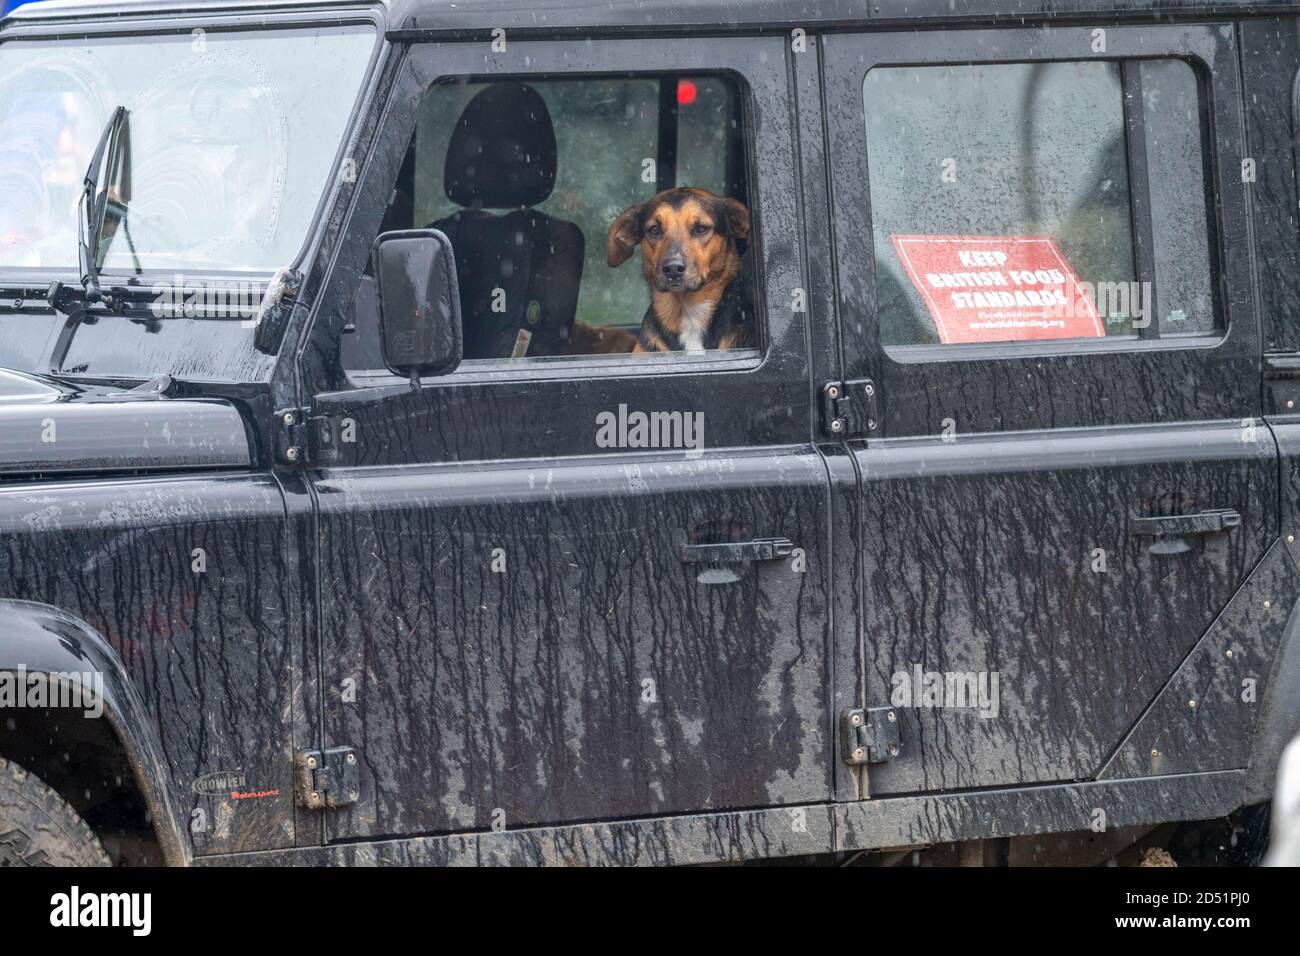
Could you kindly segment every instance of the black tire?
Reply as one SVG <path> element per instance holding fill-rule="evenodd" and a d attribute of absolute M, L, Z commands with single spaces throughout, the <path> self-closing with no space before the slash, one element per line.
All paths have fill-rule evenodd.
<path fill-rule="evenodd" d="M 0 757 L 0 866 L 109 866 L 111 863 L 98 837 L 68 802 L 38 778 L 17 765 Z"/>

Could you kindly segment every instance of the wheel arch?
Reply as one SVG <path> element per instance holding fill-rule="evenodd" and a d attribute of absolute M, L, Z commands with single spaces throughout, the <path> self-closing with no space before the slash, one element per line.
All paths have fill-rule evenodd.
<path fill-rule="evenodd" d="M 29 675 L 44 675 L 46 681 L 66 683 L 65 675 L 91 672 L 99 677 L 97 692 L 102 704 L 102 715 L 125 755 L 131 775 L 148 808 L 155 837 L 167 864 L 188 865 L 190 859 L 180 822 L 182 817 L 173 797 L 157 731 L 119 655 L 102 635 L 80 618 L 47 604 L 0 598 L 0 672 L 20 672 Z"/>

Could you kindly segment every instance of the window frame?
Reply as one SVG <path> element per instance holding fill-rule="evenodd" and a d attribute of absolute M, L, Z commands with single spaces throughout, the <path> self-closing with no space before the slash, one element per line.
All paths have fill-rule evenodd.
<path fill-rule="evenodd" d="M 1147 56 L 1122 58 L 1106 56 L 1059 58 L 1047 60 L 937 60 L 916 64 L 875 64 L 867 71 L 904 67 L 955 67 L 977 65 L 1017 65 L 1023 63 L 1112 63 L 1118 66 L 1128 190 L 1128 216 L 1131 231 L 1133 276 L 1135 282 L 1151 284 L 1151 322 L 1132 333 L 1108 335 L 1099 338 L 1015 339 L 977 343 L 881 343 L 889 355 L 901 362 L 960 360 L 967 353 L 978 349 L 990 354 L 1005 350 L 1008 355 L 1052 354 L 1068 343 L 1089 350 L 1127 350 L 1150 347 L 1164 339 L 1207 344 L 1219 341 L 1227 332 L 1219 280 L 1222 264 L 1215 253 L 1219 246 L 1213 198 L 1212 144 L 1214 140 L 1213 114 L 1209 107 L 1207 64 L 1193 56 Z M 1195 78 L 1200 121 L 1202 177 L 1204 181 L 1211 296 L 1217 328 L 1211 332 L 1162 331 L 1159 305 L 1160 291 L 1156 278 L 1156 242 L 1145 135 L 1146 131 L 1140 65 L 1145 62 L 1173 61 L 1187 63 Z M 869 169 L 873 144 L 863 139 Z"/>
<path fill-rule="evenodd" d="M 863 318 L 841 323 L 844 377 L 874 379 L 883 413 L 877 436 L 930 435 L 944 430 L 935 397 L 940 390 L 962 391 L 949 405 L 960 432 L 999 431 L 1210 418 L 1236 418 L 1258 413 L 1258 387 L 1248 394 L 1249 376 L 1257 374 L 1260 337 L 1251 281 L 1247 186 L 1241 182 L 1240 161 L 1246 156 L 1237 67 L 1237 31 L 1230 23 L 1084 26 L 837 34 L 825 37 L 823 74 L 825 82 L 840 316 Z M 853 244 L 852 237 L 870 228 L 871 205 L 866 158 L 863 79 L 873 67 L 981 63 L 1028 63 L 1090 60 L 1129 61 L 1172 58 L 1191 62 L 1201 78 L 1209 151 L 1206 188 L 1211 236 L 1210 252 L 1220 327 L 1212 334 L 1166 335 L 1160 338 L 1072 339 L 885 347 L 880 336 L 873 242 Z M 1133 401 L 1153 379 L 1169 390 L 1169 400 Z M 1092 403 L 1079 402 L 1076 395 L 1083 387 L 1100 394 Z M 1105 38 L 1105 53 L 1090 52 L 1098 35 Z M 997 387 L 1016 399 L 991 401 Z"/>
<path fill-rule="evenodd" d="M 623 80 L 653 80 L 657 87 L 656 143 L 654 195 L 677 184 L 676 156 L 680 132 L 680 122 L 665 123 L 665 117 L 677 118 L 676 80 L 723 77 L 730 81 L 741 126 L 740 137 L 728 137 L 723 162 L 728 185 L 741 181 L 748 207 L 753 208 L 754 196 L 750 91 L 743 75 L 733 68 L 669 72 L 658 70 L 583 74 Z M 458 378 L 484 381 L 508 380 L 513 369 L 536 365 L 556 367 L 560 376 L 570 376 L 589 367 L 600 369 L 613 362 L 633 360 L 609 355 L 577 354 L 570 356 L 535 356 L 533 360 L 505 357 L 466 360 L 450 374 Z M 674 353 L 674 361 L 710 361 L 724 363 L 726 368 L 757 367 L 766 349 L 766 323 L 759 319 L 759 345 L 756 349 L 709 352 L 705 357 Z M 410 382 L 386 369 L 344 369 L 350 382 L 357 387 L 380 387 Z M 440 76 L 423 92 L 418 109 L 422 115 L 426 98 L 439 88 L 461 84 L 482 85 L 501 78 L 495 75 Z M 760 317 L 764 311 L 759 240 L 751 237 L 750 244 L 755 253 L 755 269 L 752 277 L 755 315 Z M 509 79 L 539 85 L 549 81 L 581 82 L 579 78 L 564 73 L 538 74 L 512 74 Z M 396 187 L 413 185 L 414 173 L 409 152 L 399 169 Z M 633 324 L 596 326 L 639 331 L 640 313 Z M 585 238 L 603 248 L 604 234 Z M 424 228 L 417 221 L 408 228 Z M 419 133 L 418 119 L 412 143 Z M 414 189 L 407 190 L 414 199 Z"/>
<path fill-rule="evenodd" d="M 595 402 L 599 408 L 688 409 L 705 411 L 711 421 L 709 446 L 735 448 L 807 443 L 812 433 L 814 408 L 808 398 L 808 313 L 780 307 L 802 285 L 796 144 L 786 46 L 779 36 L 728 36 L 677 39 L 594 38 L 582 46 L 555 40 L 510 40 L 506 52 L 493 55 L 487 42 L 429 39 L 395 47 L 395 76 L 382 117 L 375 118 L 370 140 L 360 142 L 359 180 L 346 213 L 338 218 L 341 242 L 298 349 L 301 390 L 316 414 L 392 418 L 410 413 L 440 419 L 405 447 L 340 449 L 339 464 L 408 463 L 595 454 L 590 429 L 573 427 Z M 435 83 L 450 80 L 666 73 L 735 75 L 749 141 L 745 143 L 755 281 L 754 297 L 763 348 L 650 360 L 631 356 L 577 356 L 491 368 L 471 366 L 447 375 L 422 379 L 418 391 L 400 377 L 359 386 L 348 381 L 340 362 L 339 337 L 417 120 L 422 95 Z M 459 406 L 504 407 L 517 401 L 522 421 L 495 419 L 471 427 L 463 415 L 450 422 Z M 780 412 L 755 415 L 754 408 L 779 402 Z M 760 177 L 756 167 L 759 156 L 776 157 Z M 638 323 L 649 297 L 635 312 Z"/>
<path fill-rule="evenodd" d="M 665 81 L 680 78 L 724 77 L 733 82 L 741 130 L 738 150 L 729 142 L 724 162 L 729 182 L 738 172 L 745 186 L 747 204 L 754 221 L 749 242 L 754 259 L 753 290 L 754 313 L 758 326 L 759 346 L 755 349 L 707 352 L 702 356 L 672 353 L 673 359 L 631 358 L 625 353 L 514 358 L 465 359 L 459 367 L 446 375 L 423 378 L 429 384 L 438 379 L 485 382 L 514 380 L 516 370 L 538 368 L 552 371 L 559 378 L 584 378 L 588 373 L 616 365 L 624 366 L 624 375 L 660 374 L 655 362 L 689 363 L 692 369 L 752 369 L 761 366 L 768 344 L 761 238 L 757 229 L 754 136 L 752 93 L 743 73 L 733 66 L 667 71 L 661 67 L 638 70 L 598 70 L 577 72 L 567 70 L 510 72 L 507 76 L 512 81 L 540 84 L 549 80 L 575 82 L 586 76 L 629 80 L 646 79 L 655 81 L 658 87 L 655 194 L 676 184 L 676 152 L 681 124 L 664 122 L 667 117 L 678 117 L 675 86 Z M 459 84 L 486 84 L 502 79 L 502 73 L 480 72 L 469 74 L 440 74 L 426 87 L 417 106 L 417 115 L 424 109 L 424 99 L 438 88 Z M 352 387 L 373 388 L 408 385 L 410 378 L 377 369 L 346 369 Z M 636 314 L 636 325 L 600 326 L 639 330 L 642 311 Z M 634 256 L 623 268 L 634 267 L 640 256 Z M 604 234 L 586 240 L 603 244 Z M 398 183 L 406 169 L 404 157 Z M 670 110 L 663 109 L 671 98 Z"/>
<path fill-rule="evenodd" d="M 1297 221 L 1296 171 L 1300 164 L 1300 73 L 1300 19 L 1289 16 L 1278 19 L 1249 19 L 1240 23 L 1242 54 L 1243 90 L 1249 146 L 1246 155 L 1255 159 L 1257 177 L 1263 187 L 1251 207 L 1265 353 L 1300 352 L 1300 225 Z M 1285 406 L 1278 398 L 1276 385 L 1270 384 L 1271 373 L 1265 372 L 1266 408 L 1273 413 L 1287 413 Z"/>

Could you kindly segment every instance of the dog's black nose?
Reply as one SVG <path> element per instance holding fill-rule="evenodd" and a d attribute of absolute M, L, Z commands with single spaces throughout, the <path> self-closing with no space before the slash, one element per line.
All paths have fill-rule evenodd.
<path fill-rule="evenodd" d="M 682 277 L 686 270 L 686 266 L 684 258 L 678 257 L 672 257 L 665 260 L 661 265 L 661 269 L 665 276 L 671 279 L 677 279 Z"/>

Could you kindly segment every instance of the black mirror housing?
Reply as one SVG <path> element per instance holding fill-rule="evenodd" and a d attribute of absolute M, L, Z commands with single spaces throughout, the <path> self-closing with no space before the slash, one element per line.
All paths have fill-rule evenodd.
<path fill-rule="evenodd" d="M 461 310 L 454 254 L 450 240 L 439 230 L 424 229 L 385 232 L 378 236 L 372 249 L 378 293 L 382 344 L 384 360 L 389 369 L 416 382 L 420 377 L 448 374 L 460 366 L 463 350 Z"/>

